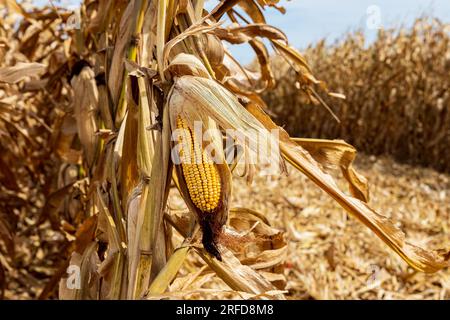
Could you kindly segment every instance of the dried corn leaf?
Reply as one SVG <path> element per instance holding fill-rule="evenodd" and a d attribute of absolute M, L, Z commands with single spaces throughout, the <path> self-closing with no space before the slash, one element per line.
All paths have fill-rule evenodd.
<path fill-rule="evenodd" d="M 311 154 L 311 156 L 327 170 L 338 168 L 342 171 L 344 178 L 348 181 L 351 194 L 355 197 L 367 203 L 369 199 L 369 191 L 367 179 L 361 175 L 357 173 L 353 166 L 353 162 L 356 156 L 356 149 L 352 146 L 341 140 L 325 140 L 315 139 L 293 138 L 291 139 Z"/>
<path fill-rule="evenodd" d="M 225 29 L 223 28 L 216 28 L 213 33 L 219 38 L 233 44 L 240 44 L 251 41 L 256 37 L 264 37 L 274 41 L 276 40 L 280 41 L 287 42 L 286 36 L 283 32 L 276 28 L 265 24 L 250 24 L 245 26 L 231 27 Z"/>
<path fill-rule="evenodd" d="M 232 254 L 232 252 L 222 247 L 221 249 L 223 262 L 221 262 L 211 257 L 204 249 L 196 248 L 196 251 L 199 255 L 231 289 L 260 295 L 272 290 L 277 290 L 270 282 L 250 268 L 250 267 L 242 265 L 238 259 Z M 272 298 L 284 300 L 284 297 L 281 293 Z"/>

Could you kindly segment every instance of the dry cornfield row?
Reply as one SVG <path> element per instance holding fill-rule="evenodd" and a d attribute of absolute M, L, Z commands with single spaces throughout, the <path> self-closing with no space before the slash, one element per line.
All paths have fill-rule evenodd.
<path fill-rule="evenodd" d="M 305 96 L 300 95 L 292 78 L 294 71 L 280 59 L 273 59 L 275 75 L 278 81 L 277 87 L 263 96 L 275 115 L 277 123 L 283 124 L 289 133 L 298 136 L 332 139 L 344 139 L 361 151 L 375 155 L 388 154 L 403 162 L 433 167 L 441 171 L 450 172 L 450 90 L 450 25 L 428 18 L 417 19 L 412 29 L 390 30 L 381 30 L 376 40 L 369 44 L 362 33 L 349 34 L 336 44 L 328 45 L 323 41 L 305 51 L 305 56 L 318 79 L 324 80 L 329 89 L 345 94 L 346 100 L 340 100 L 324 97 L 341 122 L 336 122 L 325 109 L 309 103 Z"/>
<path fill-rule="evenodd" d="M 447 243 L 427 243 L 410 241 L 395 223 L 371 207 L 367 180 L 352 166 L 357 150 L 343 141 L 292 138 L 269 118 L 259 93 L 271 89 L 275 83 L 264 38 L 294 67 L 296 80 L 307 95 L 314 97 L 321 86 L 303 56 L 289 44 L 283 32 L 267 24 L 262 9 L 279 9 L 274 1 L 249 1 L 223 0 L 210 12 L 204 10 L 204 1 L 149 0 L 115 1 L 83 1 L 78 14 L 52 6 L 38 9 L 12 1 L 1 1 L 0 50 L 0 127 L 2 154 L 0 169 L 0 293 L 8 298 L 113 299 L 147 299 L 199 297 L 222 297 L 252 299 L 286 299 L 292 291 L 286 279 L 289 238 L 282 225 L 273 225 L 276 215 L 241 206 L 235 176 L 241 174 L 250 182 L 268 168 L 253 162 L 259 151 L 259 137 L 280 147 L 265 159 L 269 164 L 278 163 L 276 176 L 290 168 L 301 172 L 340 207 L 367 227 L 406 262 L 402 267 L 432 274 L 448 266 Z M 250 44 L 257 58 L 258 70 L 250 70 L 239 64 L 224 47 L 225 42 L 232 44 Z M 209 145 L 214 147 L 214 157 L 206 156 L 207 142 L 197 142 L 196 122 L 202 125 L 200 133 L 210 133 Z M 229 154 L 223 145 L 231 129 L 243 134 L 233 137 L 232 163 L 225 161 Z M 172 152 L 178 144 L 182 145 L 178 158 L 198 161 L 194 163 L 177 162 Z M 185 129 L 181 138 L 173 139 L 178 129 Z M 278 141 L 269 133 L 277 129 Z M 337 96 L 322 89 L 321 95 Z M 234 24 L 223 24 L 224 16 Z M 322 297 L 309 289 L 311 296 Z M 242 19 L 243 12 L 251 19 Z"/>

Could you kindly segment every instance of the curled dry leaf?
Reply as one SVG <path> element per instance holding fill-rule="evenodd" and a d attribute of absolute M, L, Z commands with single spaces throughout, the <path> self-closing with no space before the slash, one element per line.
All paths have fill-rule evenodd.
<path fill-rule="evenodd" d="M 341 140 L 301 139 L 303 138 L 291 138 L 294 141 L 311 154 L 311 155 L 316 161 L 322 165 L 325 170 L 340 169 L 345 179 L 348 181 L 351 194 L 355 197 L 367 203 L 369 199 L 369 189 L 367 179 L 363 176 L 357 173 L 352 164 L 356 156 L 356 149 L 352 146 Z"/>
<path fill-rule="evenodd" d="M 286 36 L 283 32 L 276 28 L 265 24 L 250 24 L 250 25 L 225 28 L 216 28 L 213 33 L 219 38 L 233 44 L 240 44 L 251 41 L 256 37 L 262 37 L 267 38 L 271 40 L 277 40 L 287 42 Z"/>

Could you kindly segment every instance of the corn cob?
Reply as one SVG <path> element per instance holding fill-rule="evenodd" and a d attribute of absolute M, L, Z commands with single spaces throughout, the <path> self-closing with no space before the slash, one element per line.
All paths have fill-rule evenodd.
<path fill-rule="evenodd" d="M 221 185 L 219 172 L 214 163 L 204 151 L 199 143 L 195 141 L 194 135 L 188 126 L 186 120 L 179 116 L 177 118 L 177 128 L 182 130 L 183 134 L 179 136 L 179 142 L 181 145 L 180 155 L 183 175 L 187 186 L 190 197 L 194 205 L 203 212 L 208 213 L 214 212 L 219 207 L 221 192 Z"/>

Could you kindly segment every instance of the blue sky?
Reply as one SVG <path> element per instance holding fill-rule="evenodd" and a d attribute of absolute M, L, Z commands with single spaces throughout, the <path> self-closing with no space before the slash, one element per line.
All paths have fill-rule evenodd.
<path fill-rule="evenodd" d="M 283 0 L 279 3 L 287 9 L 287 13 L 283 15 L 274 9 L 267 9 L 265 15 L 268 23 L 281 29 L 286 33 L 292 45 L 301 49 L 325 37 L 329 43 L 343 37 L 346 32 L 362 28 L 369 39 L 374 39 L 378 30 L 367 27 L 367 22 L 379 16 L 379 26 L 386 28 L 397 27 L 403 25 L 409 26 L 415 18 L 425 13 L 439 18 L 445 22 L 450 22 L 450 0 L 290 0 L 292 1 Z M 239 46 L 232 50 L 239 60 L 245 63 L 252 61 L 249 48 L 245 46 Z M 206 6 L 210 8 L 217 4 L 218 0 L 206 0 Z M 54 1 L 56 3 L 79 3 L 75 0 Z M 372 6 L 378 11 L 370 11 L 368 16 L 367 10 Z M 44 0 L 39 0 L 35 3 L 42 4 L 48 2 Z"/>

